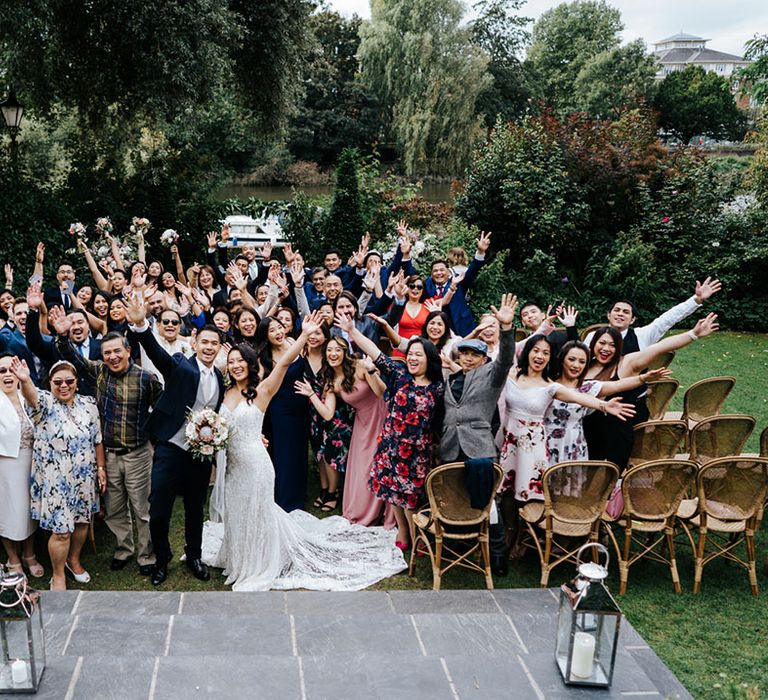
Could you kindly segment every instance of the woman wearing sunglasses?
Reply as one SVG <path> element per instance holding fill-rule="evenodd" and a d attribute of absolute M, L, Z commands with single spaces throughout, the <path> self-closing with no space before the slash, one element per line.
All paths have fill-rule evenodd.
<path fill-rule="evenodd" d="M 439 310 L 440 306 L 428 303 L 425 293 L 425 284 L 423 278 L 418 275 L 412 275 L 406 279 L 407 293 L 405 308 L 398 324 L 397 333 L 403 341 L 409 341 L 412 337 L 420 335 L 431 312 L 435 310 Z M 441 300 L 441 305 L 450 303 L 452 297 L 456 287 L 452 284 Z M 392 358 L 404 359 L 405 355 L 400 349 L 393 349 Z"/>
<path fill-rule="evenodd" d="M 39 527 L 51 533 L 48 548 L 53 570 L 51 590 L 66 590 L 65 572 L 79 583 L 89 583 L 90 576 L 80 563 L 80 553 L 87 537 L 90 520 L 99 509 L 99 492 L 103 493 L 106 487 L 105 458 L 98 411 L 95 399 L 78 395 L 76 369 L 67 361 L 56 362 L 49 371 L 50 391 L 38 390 L 32 382 L 26 362 L 12 358 L 11 370 L 19 382 L 23 396 L 30 409 L 30 416 L 35 426 L 31 486 L 31 518 L 39 522 Z"/>

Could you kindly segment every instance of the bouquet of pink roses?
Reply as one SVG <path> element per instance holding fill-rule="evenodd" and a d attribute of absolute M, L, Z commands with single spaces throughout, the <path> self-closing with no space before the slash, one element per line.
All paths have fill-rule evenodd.
<path fill-rule="evenodd" d="M 212 409 L 208 408 L 197 411 L 190 412 L 185 431 L 185 435 L 189 450 L 194 456 L 204 459 L 213 457 L 216 451 L 225 448 L 229 439 L 229 427 L 226 419 Z"/>

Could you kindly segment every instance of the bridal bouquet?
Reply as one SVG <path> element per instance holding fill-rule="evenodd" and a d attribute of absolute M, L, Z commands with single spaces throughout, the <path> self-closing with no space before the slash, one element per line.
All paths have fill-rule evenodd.
<path fill-rule="evenodd" d="M 71 223 L 68 231 L 70 235 L 76 236 L 79 240 L 85 240 L 86 236 L 86 228 L 81 222 Z"/>
<path fill-rule="evenodd" d="M 179 238 L 179 234 L 175 230 L 171 229 L 167 229 L 160 235 L 160 242 L 164 247 L 169 248 L 175 244 L 176 244 Z"/>
<path fill-rule="evenodd" d="M 130 232 L 135 235 L 140 235 L 145 236 L 151 226 L 151 222 L 147 219 L 142 217 L 133 217 L 132 222 L 130 226 Z"/>
<path fill-rule="evenodd" d="M 189 417 L 185 431 L 185 435 L 189 450 L 194 456 L 205 459 L 213 456 L 215 452 L 226 447 L 229 437 L 229 429 L 226 419 L 212 409 L 202 409 L 202 410 L 190 412 Z"/>

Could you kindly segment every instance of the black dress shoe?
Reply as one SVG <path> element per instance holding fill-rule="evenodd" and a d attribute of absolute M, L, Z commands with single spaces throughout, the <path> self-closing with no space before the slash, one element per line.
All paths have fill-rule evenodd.
<path fill-rule="evenodd" d="M 114 571 L 118 571 L 123 569 L 129 563 L 130 559 L 123 559 L 113 558 L 110 564 L 110 570 Z"/>
<path fill-rule="evenodd" d="M 163 583 L 167 578 L 168 574 L 167 565 L 159 565 L 155 564 L 153 568 L 151 582 L 155 587 Z"/>
<path fill-rule="evenodd" d="M 155 564 L 148 564 L 144 565 L 140 565 L 138 569 L 141 576 L 148 576 L 154 573 L 155 568 Z"/>
<path fill-rule="evenodd" d="M 201 559 L 186 559 L 186 566 L 197 579 L 204 581 L 210 580 L 210 575 L 207 566 L 203 563 Z"/>
<path fill-rule="evenodd" d="M 494 576 L 507 576 L 509 572 L 508 556 L 493 556 L 492 554 L 490 564 L 491 571 Z"/>

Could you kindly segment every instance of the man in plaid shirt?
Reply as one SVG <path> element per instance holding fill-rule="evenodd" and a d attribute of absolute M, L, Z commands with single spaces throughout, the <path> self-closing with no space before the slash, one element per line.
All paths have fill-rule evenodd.
<path fill-rule="evenodd" d="M 123 569 L 136 552 L 140 575 L 151 575 L 155 561 L 149 530 L 149 500 L 153 452 L 146 426 L 151 409 L 162 392 L 162 386 L 153 374 L 142 369 L 131 360 L 128 338 L 117 332 L 108 333 L 101 341 L 102 361 L 88 359 L 77 352 L 68 337 L 71 319 L 54 307 L 50 313 L 50 320 L 57 333 L 57 347 L 63 357 L 75 365 L 79 376 L 88 378 L 96 387 L 96 399 L 102 423 L 102 432 L 106 455 L 107 490 L 105 495 L 106 523 L 116 538 L 116 548 L 111 564 L 111 570 Z M 136 521 L 138 548 L 134 546 L 133 528 L 131 510 Z"/>

